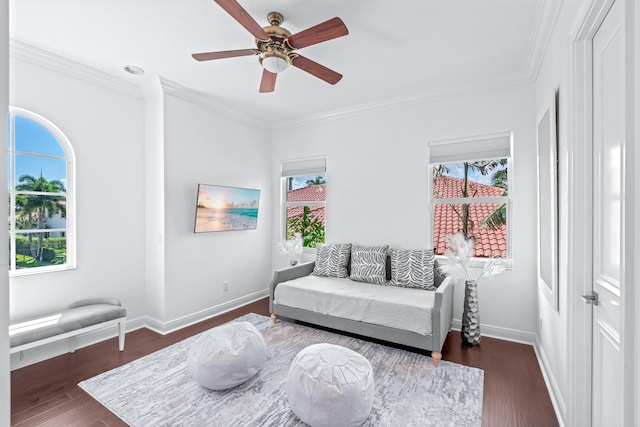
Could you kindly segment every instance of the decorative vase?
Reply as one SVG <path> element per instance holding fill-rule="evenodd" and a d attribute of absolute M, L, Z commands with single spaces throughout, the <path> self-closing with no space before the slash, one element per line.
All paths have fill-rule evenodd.
<path fill-rule="evenodd" d="M 477 280 L 465 281 L 465 293 L 462 320 L 461 334 L 463 344 L 469 346 L 478 345 L 481 337 L 479 311 Z"/>

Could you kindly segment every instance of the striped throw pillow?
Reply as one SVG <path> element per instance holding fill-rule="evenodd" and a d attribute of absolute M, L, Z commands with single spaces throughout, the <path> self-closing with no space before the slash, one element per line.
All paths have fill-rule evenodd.
<path fill-rule="evenodd" d="M 348 278 L 347 266 L 349 262 L 351 251 L 351 244 L 322 244 L 317 246 L 316 262 L 312 275 L 327 277 Z"/>
<path fill-rule="evenodd" d="M 391 249 L 390 253 L 391 261 L 391 280 L 389 284 L 394 286 L 423 289 L 428 290 L 436 290 L 434 283 L 434 265 L 435 257 L 432 249 L 424 250 L 403 250 Z"/>
<path fill-rule="evenodd" d="M 350 279 L 355 281 L 366 282 L 376 284 L 386 284 L 386 261 L 388 245 L 367 247 L 358 245 L 352 245 L 351 252 L 351 272 Z"/>

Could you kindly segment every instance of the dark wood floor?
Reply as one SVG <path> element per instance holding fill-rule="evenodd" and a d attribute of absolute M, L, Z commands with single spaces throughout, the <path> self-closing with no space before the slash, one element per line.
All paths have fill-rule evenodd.
<path fill-rule="evenodd" d="M 118 352 L 116 338 L 83 349 L 14 371 L 11 375 L 12 413 L 12 426 L 121 426 L 126 425 L 77 386 L 79 382 L 126 363 L 208 329 L 250 312 L 268 315 L 268 303 L 265 299 L 164 336 L 155 333 L 147 329 L 141 329 L 127 334 L 125 352 Z M 443 359 L 454 362 L 483 369 L 484 373 L 483 426 L 558 426 L 557 420 L 532 346 L 483 337 L 481 345 L 471 348 L 462 347 L 459 333 L 451 332 L 443 350 Z"/>

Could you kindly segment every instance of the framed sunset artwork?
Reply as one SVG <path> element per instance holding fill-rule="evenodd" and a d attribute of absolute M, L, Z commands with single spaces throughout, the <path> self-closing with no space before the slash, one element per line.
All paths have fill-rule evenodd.
<path fill-rule="evenodd" d="M 194 233 L 226 231 L 246 230 L 257 229 L 257 224 L 260 195 L 260 189 L 254 189 L 204 184 L 198 184 L 195 225 Z"/>

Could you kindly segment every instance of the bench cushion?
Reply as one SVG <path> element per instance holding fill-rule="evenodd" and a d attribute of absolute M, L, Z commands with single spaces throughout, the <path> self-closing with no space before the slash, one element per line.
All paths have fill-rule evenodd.
<path fill-rule="evenodd" d="M 9 327 L 10 341 L 10 347 L 16 347 L 25 344 L 98 324 L 126 316 L 126 309 L 118 305 L 106 303 L 98 303 L 88 305 L 76 306 L 59 312 L 33 319 L 13 324 Z"/>

